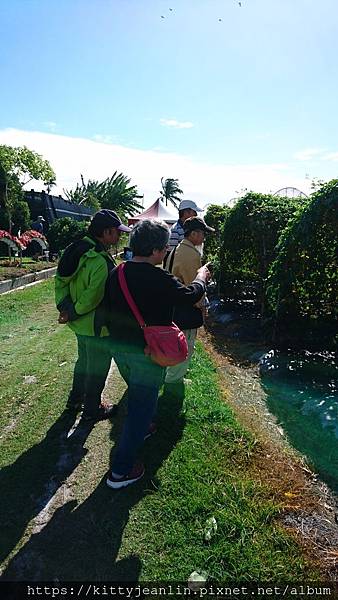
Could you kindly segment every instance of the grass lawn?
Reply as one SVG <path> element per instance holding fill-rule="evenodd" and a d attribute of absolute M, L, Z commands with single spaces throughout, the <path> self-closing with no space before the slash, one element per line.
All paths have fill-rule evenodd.
<path fill-rule="evenodd" d="M 72 424 L 62 413 L 70 385 L 75 355 L 75 339 L 67 327 L 56 324 L 56 311 L 53 305 L 53 281 L 48 281 L 30 288 L 0 297 L 1 436 L 1 462 L 0 487 L 3 492 L 2 513 L 1 559 L 4 579 L 23 580 L 166 581 L 185 581 L 193 571 L 205 571 L 211 582 L 240 581 L 302 581 L 320 577 L 306 563 L 299 546 L 278 524 L 276 518 L 279 512 L 269 489 L 255 479 L 251 468 L 256 450 L 256 439 L 239 425 L 222 397 L 216 369 L 200 343 L 197 348 L 189 376 L 192 380 L 183 402 L 163 397 L 159 400 L 158 434 L 145 443 L 143 453 L 147 474 L 140 482 L 124 490 L 112 492 L 105 484 L 105 475 L 125 410 L 125 387 L 117 372 L 113 371 L 105 393 L 107 398 L 120 405 L 118 417 L 112 423 L 100 422 L 93 429 L 79 428 L 67 439 L 67 433 Z"/>
<path fill-rule="evenodd" d="M 54 267 L 56 266 L 56 263 L 43 260 L 36 261 L 31 258 L 23 258 L 21 266 L 19 263 L 19 259 L 14 257 L 10 262 L 7 258 L 0 257 L 0 281 L 9 279 L 13 279 L 27 274 Z"/>

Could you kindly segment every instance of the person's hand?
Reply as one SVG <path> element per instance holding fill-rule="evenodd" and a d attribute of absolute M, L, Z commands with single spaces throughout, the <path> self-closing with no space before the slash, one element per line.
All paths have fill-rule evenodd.
<path fill-rule="evenodd" d="M 212 261 L 210 261 L 205 264 L 206 267 L 210 272 L 212 274 L 214 269 L 214 265 L 213 265 Z"/>
<path fill-rule="evenodd" d="M 64 324 L 68 322 L 69 318 L 68 312 L 66 311 L 61 311 L 59 314 L 58 321 L 60 324 Z"/>
<path fill-rule="evenodd" d="M 205 265 L 201 267 L 200 268 L 197 272 L 197 278 L 201 279 L 206 282 L 210 280 L 211 276 L 211 274 L 206 265 Z"/>

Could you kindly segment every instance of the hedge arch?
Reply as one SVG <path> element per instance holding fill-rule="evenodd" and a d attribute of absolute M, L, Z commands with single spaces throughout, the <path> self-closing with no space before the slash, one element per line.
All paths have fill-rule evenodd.
<path fill-rule="evenodd" d="M 36 237 L 32 237 L 29 241 L 26 247 L 27 251 L 32 243 L 33 242 L 39 245 L 42 251 L 44 251 L 48 249 L 48 245 L 46 241 L 46 240 Z"/>
<path fill-rule="evenodd" d="M 24 246 L 20 243 L 19 239 L 12 235 L 8 232 L 4 230 L 0 230 L 0 243 L 4 244 L 8 249 L 8 255 L 10 256 L 11 252 L 15 253 L 20 254 Z"/>
<path fill-rule="evenodd" d="M 20 250 L 19 246 L 12 240 L 8 238 L 3 237 L 1 238 L 0 239 L 0 244 L 4 244 L 6 246 L 11 250 L 15 252 L 19 252 Z"/>

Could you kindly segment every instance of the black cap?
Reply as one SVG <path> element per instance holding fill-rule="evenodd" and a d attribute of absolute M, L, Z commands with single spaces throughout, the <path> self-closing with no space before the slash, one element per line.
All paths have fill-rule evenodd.
<path fill-rule="evenodd" d="M 202 231 L 205 233 L 214 233 L 215 229 L 211 227 L 206 224 L 203 218 L 199 217 L 195 216 L 197 217 L 191 217 L 185 220 L 183 224 L 183 228 L 185 233 L 189 233 L 196 230 Z"/>
<path fill-rule="evenodd" d="M 121 231 L 129 233 L 132 229 L 125 225 L 124 225 L 117 214 L 113 211 L 109 209 L 102 209 L 95 213 L 91 221 L 91 224 L 104 228 L 110 228 L 115 227 Z"/>

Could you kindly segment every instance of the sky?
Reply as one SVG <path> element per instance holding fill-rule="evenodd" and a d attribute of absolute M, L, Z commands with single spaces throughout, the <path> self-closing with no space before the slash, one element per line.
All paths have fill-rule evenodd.
<path fill-rule="evenodd" d="M 75 186 L 80 178 L 101 180 L 117 171 L 125 173 L 144 195 L 144 205 L 149 206 L 159 195 L 162 177 L 177 178 L 186 198 L 192 198 L 201 205 L 227 203 L 246 189 L 261 192 L 274 192 L 283 187 L 294 186 L 308 193 L 313 178 L 327 180 L 338 177 L 338 4 L 335 0 L 151 0 L 0 0 L 0 144 L 29 147 L 49 160 L 56 173 L 57 185 L 51 192 L 58 194 Z"/>

